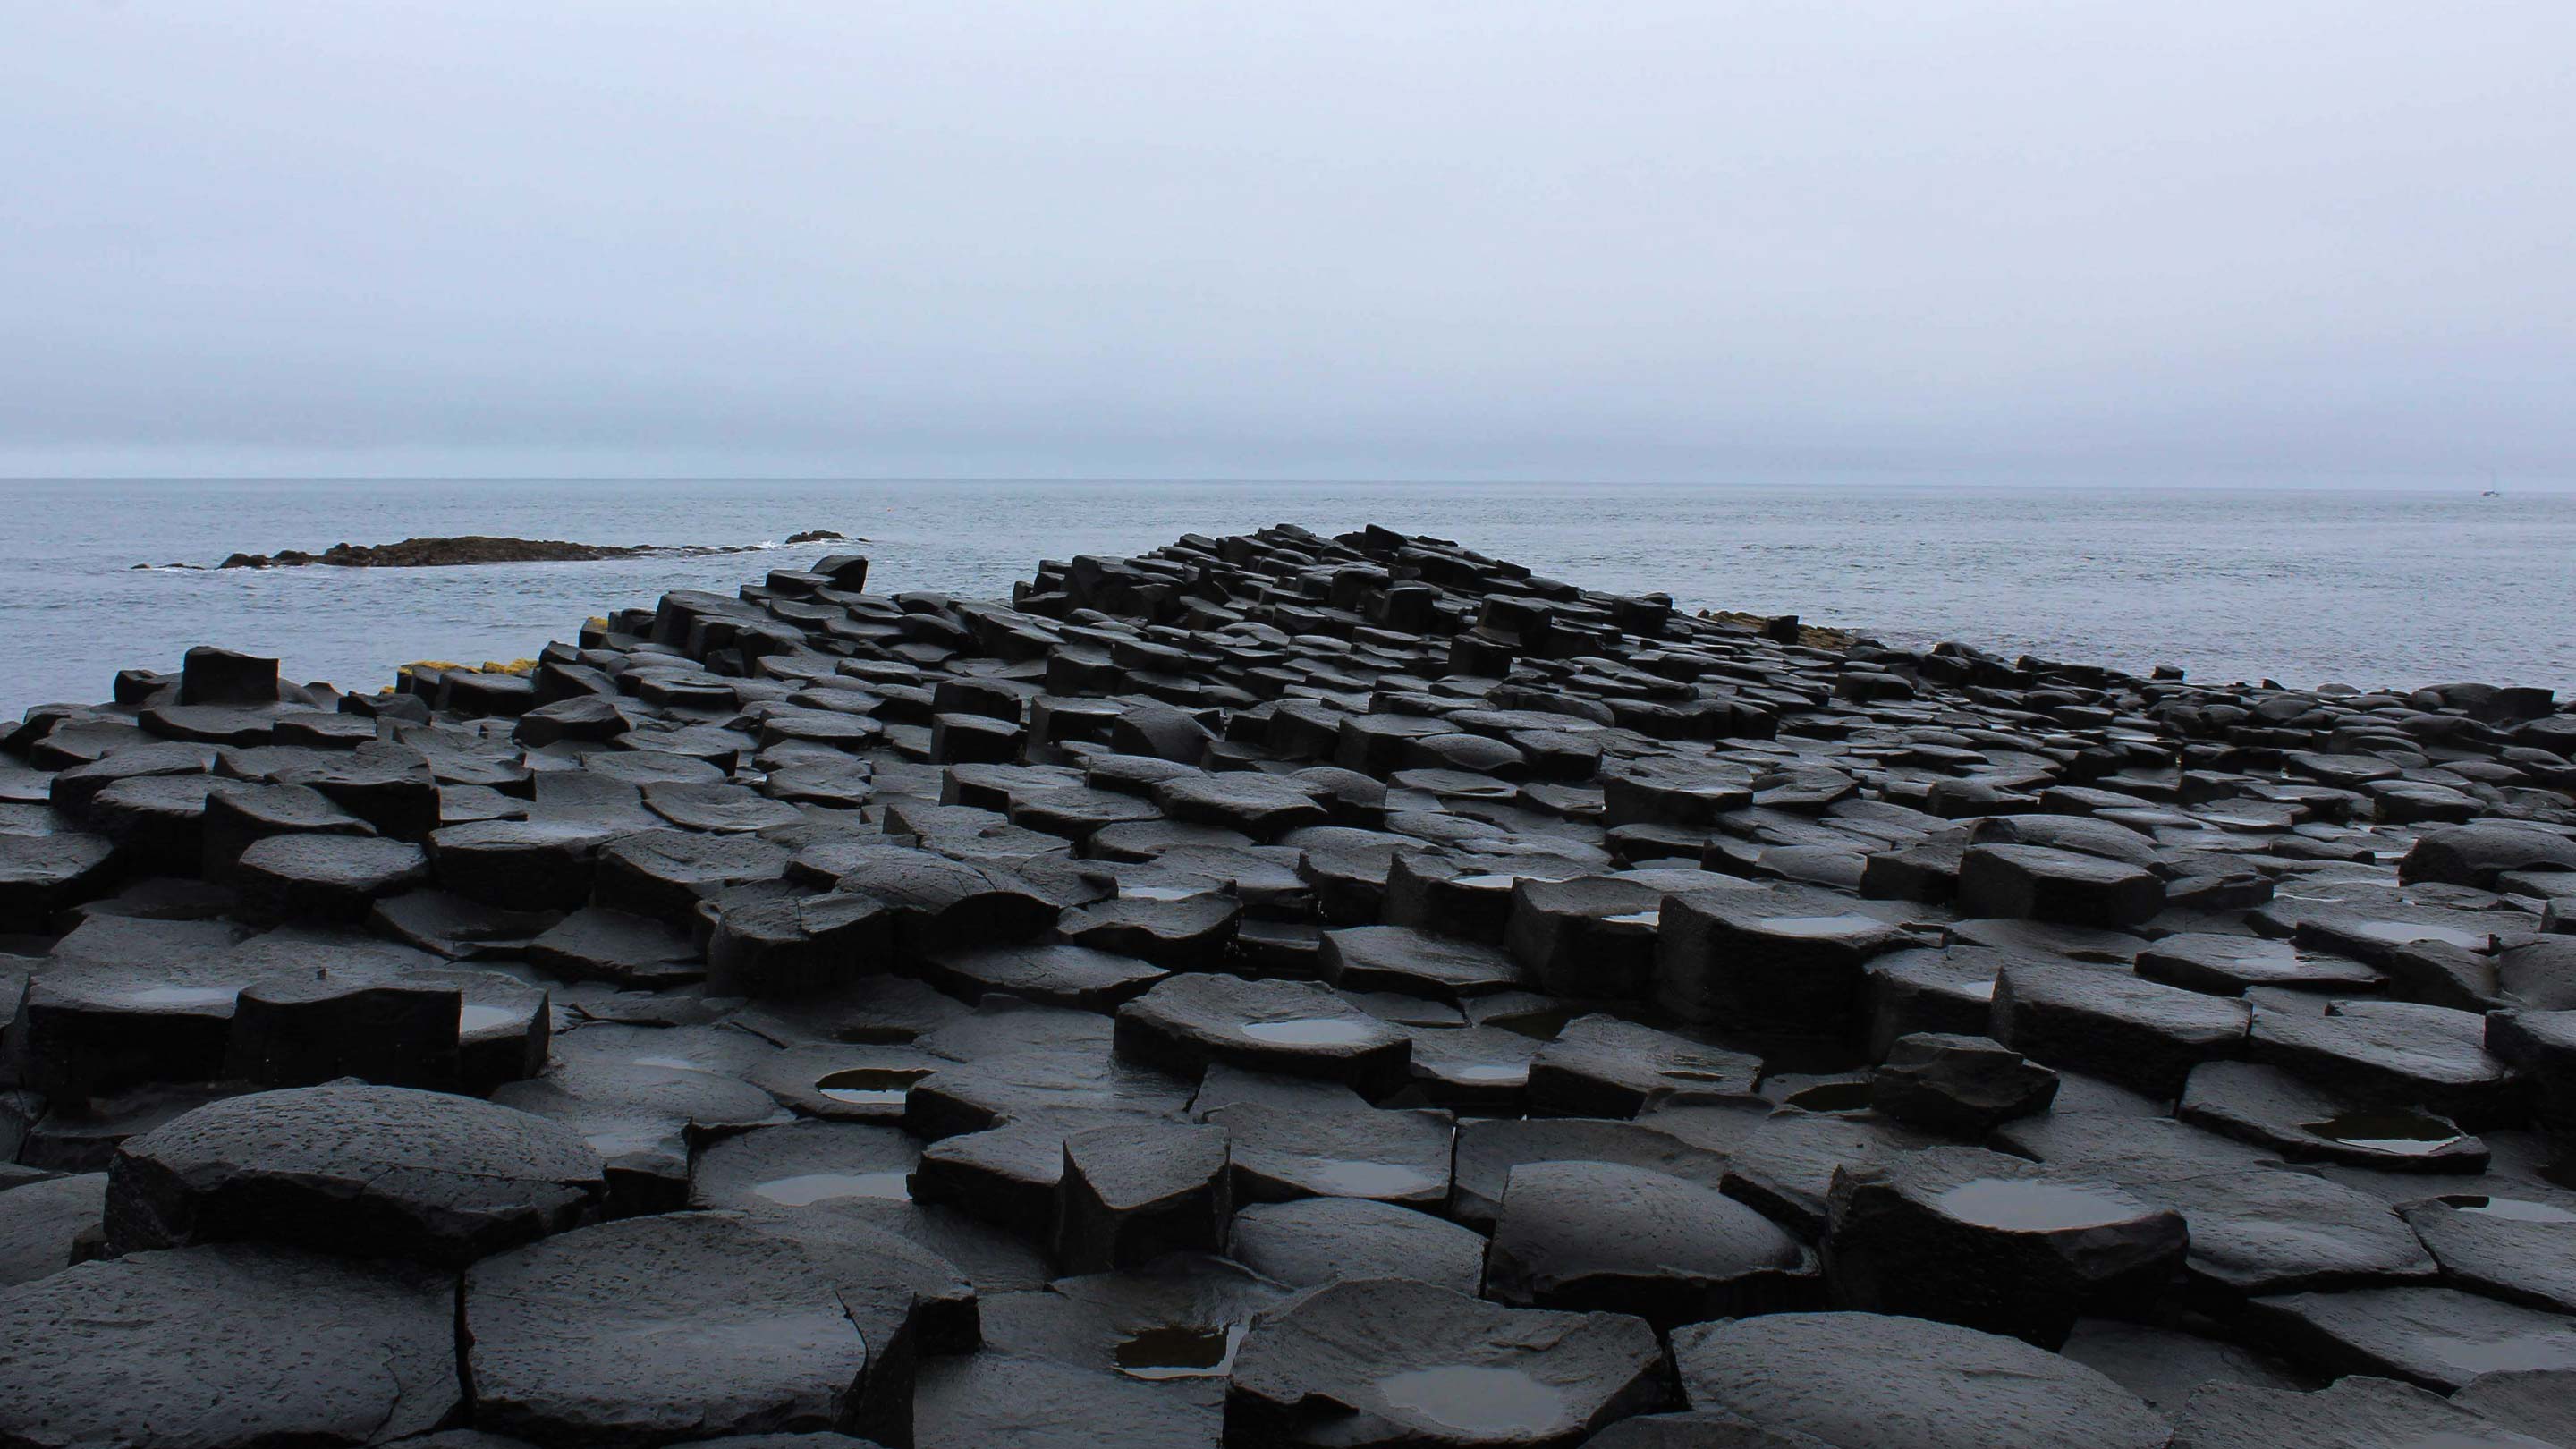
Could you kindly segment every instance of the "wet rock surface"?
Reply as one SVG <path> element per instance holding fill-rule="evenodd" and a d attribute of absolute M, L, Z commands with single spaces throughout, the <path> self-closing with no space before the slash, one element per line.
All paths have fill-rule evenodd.
<path fill-rule="evenodd" d="M 514 673 L 419 666 L 373 697 L 281 681 L 275 660 L 217 649 L 115 679 L 109 702 L 32 709 L 0 759 L 0 1180 L 0 1443 L 584 1445 L 2030 1445 L 2564 1443 L 2576 1361 L 2575 717 L 2536 692 L 2217 687 L 1949 645 L 1921 652 L 1598 593 L 1435 539 L 1281 528 L 1041 565 L 1005 599 L 873 592 L 857 554 L 603 615 Z M 304 561 L 393 567 L 520 557 L 420 541 Z"/>

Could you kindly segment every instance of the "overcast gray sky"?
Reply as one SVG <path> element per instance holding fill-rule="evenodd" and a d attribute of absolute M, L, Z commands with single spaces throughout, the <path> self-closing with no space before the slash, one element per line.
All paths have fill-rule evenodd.
<path fill-rule="evenodd" d="M 474 0 L 0 0 L 0 473 L 359 472 L 1714 478 L 1865 467 L 2140 475 L 2576 475 L 2576 2 L 1887 0 L 1882 3 L 940 3 Z"/>

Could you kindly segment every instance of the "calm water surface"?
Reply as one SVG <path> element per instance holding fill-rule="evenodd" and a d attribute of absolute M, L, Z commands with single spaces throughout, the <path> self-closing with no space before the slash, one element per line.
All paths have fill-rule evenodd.
<path fill-rule="evenodd" d="M 231 552 L 385 542 L 415 535 L 486 533 L 610 543 L 752 543 L 818 527 L 866 537 L 874 587 L 1000 597 L 1042 557 L 1137 552 L 1179 536 L 1295 522 L 1333 533 L 1371 522 L 1450 538 L 1592 587 L 1670 591 L 1683 605 L 1797 614 L 1914 645 L 1948 639 L 2130 668 L 2178 663 L 2196 678 L 2403 686 L 2470 678 L 2576 689 L 2576 495 L 1868 486 L 866 482 L 861 481 L 0 481 L 9 527 L 0 542 L 0 708 L 105 697 L 117 667 L 175 668 L 185 647 L 202 641 L 281 655 L 290 676 L 374 688 L 408 659 L 516 659 L 575 633 L 582 618 L 682 587 L 728 590 L 820 550 L 673 559 L 418 570 L 131 571 L 134 562 L 213 564 Z"/>

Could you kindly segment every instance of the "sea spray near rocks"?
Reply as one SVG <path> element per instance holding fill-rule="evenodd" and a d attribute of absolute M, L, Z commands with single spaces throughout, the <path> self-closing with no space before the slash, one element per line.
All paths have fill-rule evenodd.
<path fill-rule="evenodd" d="M 415 665 L 381 696 L 280 683 L 273 660 L 201 649 L 174 675 L 118 674 L 110 703 L 30 710 L 0 759 L 0 1156 L 0 1438 L 357 1443 L 459 1425 L 548 1445 L 833 1431 L 887 1443 L 1847 1443 L 2162 1444 L 2167 1363 L 2206 1363 L 2209 1403 L 2348 1371 L 2456 1390 L 2491 1369 L 2572 1380 L 2576 1023 L 2563 927 L 2576 923 L 2576 719 L 2545 692 L 2470 684 L 2388 695 L 2227 687 L 1677 613 L 1663 597 L 1602 595 L 1436 539 L 1282 528 L 1042 565 L 1004 601 L 870 592 L 856 554 L 602 616 L 519 675 Z M 2348 1123 L 2440 1121 L 2446 1150 L 2397 1153 Z M 205 1389 L 259 1403 L 236 1423 L 207 1418 Z"/>

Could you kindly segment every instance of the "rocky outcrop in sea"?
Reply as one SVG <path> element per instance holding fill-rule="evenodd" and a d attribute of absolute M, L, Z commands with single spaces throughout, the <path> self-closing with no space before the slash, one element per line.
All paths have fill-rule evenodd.
<path fill-rule="evenodd" d="M 776 545 L 610 545 L 483 535 L 412 537 L 388 544 L 356 545 L 341 541 L 319 553 L 285 548 L 270 555 L 236 551 L 215 567 L 222 569 L 259 569 L 314 566 L 349 568 L 416 568 L 540 562 L 580 562 L 659 557 L 686 558 L 762 551 Z M 852 541 L 834 530 L 814 529 L 791 534 L 785 545 Z M 159 567 L 191 570 L 195 565 L 176 563 Z M 154 565 L 138 564 L 133 567 L 147 570 Z"/>
<path fill-rule="evenodd" d="M 281 682 L 275 660 L 200 648 L 174 673 L 122 672 L 107 703 L 33 709 L 0 748 L 0 1444 L 1487 1446 L 2528 1446 L 2576 1439 L 2576 718 L 2546 691 L 2474 685 L 2372 693 L 2197 683 L 1947 645 L 1928 651 L 1599 592 L 1435 539 L 1280 528 L 1042 565 L 1005 600 L 871 591 L 856 554 L 602 616 L 518 674 L 412 666 L 382 695 Z"/>

